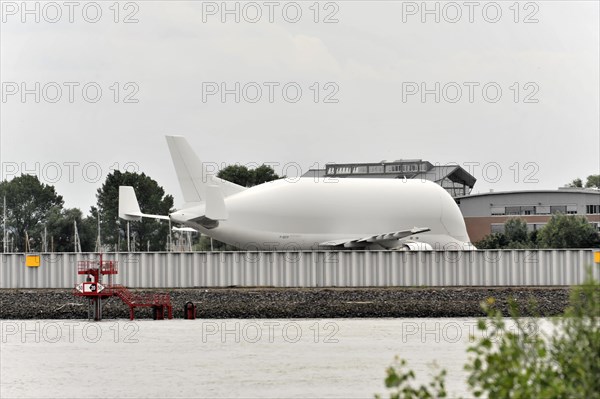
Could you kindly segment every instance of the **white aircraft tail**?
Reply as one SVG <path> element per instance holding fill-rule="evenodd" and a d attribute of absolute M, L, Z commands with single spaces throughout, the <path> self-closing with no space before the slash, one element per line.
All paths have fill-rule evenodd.
<path fill-rule="evenodd" d="M 119 186 L 119 200 L 118 213 L 120 218 L 129 221 L 139 221 L 143 217 L 158 219 L 169 220 L 169 216 L 146 214 L 142 213 L 133 187 L 129 186 Z"/>
<path fill-rule="evenodd" d="M 246 188 L 211 175 L 208 175 L 204 166 L 191 147 L 185 138 L 181 136 L 166 136 L 167 141 L 178 179 L 183 193 L 184 201 L 188 204 L 203 202 L 207 199 L 208 191 L 208 186 L 214 185 L 219 188 L 222 196 L 227 197 L 247 189 Z"/>

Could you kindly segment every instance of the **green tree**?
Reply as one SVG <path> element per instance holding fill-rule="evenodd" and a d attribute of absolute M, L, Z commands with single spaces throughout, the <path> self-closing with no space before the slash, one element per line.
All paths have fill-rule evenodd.
<path fill-rule="evenodd" d="M 143 173 L 136 173 L 115 171 L 108 175 L 102 187 L 97 190 L 97 208 L 92 207 L 91 212 L 93 218 L 97 219 L 99 211 L 100 217 L 102 244 L 115 249 L 120 242 L 119 250 L 126 250 L 126 221 L 118 219 L 118 196 L 119 186 L 133 186 L 142 212 L 147 214 L 166 215 L 173 211 L 173 197 L 165 194 L 164 189 L 154 180 Z M 136 247 L 131 250 L 146 250 L 149 241 L 151 251 L 165 250 L 169 233 L 168 223 L 152 219 L 145 218 L 138 222 L 130 222 L 130 235 L 135 238 Z"/>
<path fill-rule="evenodd" d="M 541 248 L 591 248 L 600 246 L 600 235 L 588 221 L 585 216 L 577 215 L 554 214 L 549 221 L 538 233 L 538 243 Z"/>
<path fill-rule="evenodd" d="M 279 179 L 280 178 L 275 172 L 272 167 L 263 164 L 252 171 L 254 176 L 253 181 L 254 185 L 258 185 L 267 182 Z"/>
<path fill-rule="evenodd" d="M 23 174 L 8 181 L 0 181 L 0 202 L 5 195 L 7 216 L 6 225 L 7 231 L 11 234 L 14 244 L 14 251 L 22 251 L 26 250 L 25 239 L 25 233 L 28 234 L 30 250 L 42 251 L 42 235 L 45 227 L 49 222 L 49 218 L 53 212 L 60 212 L 64 203 L 62 196 L 57 194 L 54 187 L 40 182 L 37 176 Z"/>
<path fill-rule="evenodd" d="M 92 206 L 90 210 L 90 214 L 82 220 L 82 228 L 79 232 L 80 236 L 82 234 L 82 230 L 86 236 L 85 245 L 84 244 L 84 238 L 81 239 L 82 243 L 82 252 L 93 252 L 97 250 L 98 226 L 98 214 L 96 206 Z M 79 224 L 78 227 L 79 230 Z"/>
<path fill-rule="evenodd" d="M 589 175 L 587 178 L 585 185 L 586 188 L 600 188 L 600 174 L 596 174 L 594 175 Z M 584 186 L 581 178 L 577 178 L 571 181 L 571 183 L 567 184 L 567 187 L 583 188 Z"/>
<path fill-rule="evenodd" d="M 280 178 L 270 166 L 264 164 L 254 169 L 249 169 L 245 166 L 241 165 L 229 165 L 218 172 L 217 177 L 245 187 L 249 187 L 270 181 L 279 179 Z"/>
<path fill-rule="evenodd" d="M 90 252 L 94 250 L 96 231 L 88 224 L 84 223 L 82 212 L 78 208 L 62 209 L 53 208 L 49 218 L 47 245 L 49 251 L 58 252 L 75 252 L 75 228 L 74 224 L 76 223 L 82 252 Z"/>
<path fill-rule="evenodd" d="M 218 172 L 217 177 L 226 180 L 244 187 L 249 187 L 253 185 L 253 175 L 251 171 L 245 166 L 241 165 L 229 165 L 223 169 Z"/>
<path fill-rule="evenodd" d="M 508 242 L 504 233 L 493 233 L 484 237 L 479 241 L 474 243 L 475 247 L 479 249 L 500 249 L 507 248 Z"/>
<path fill-rule="evenodd" d="M 585 186 L 587 188 L 600 188 L 600 174 L 595 174 L 597 175 L 591 175 L 587 177 L 587 180 Z"/>
<path fill-rule="evenodd" d="M 511 243 L 518 244 L 529 244 L 529 235 L 527 229 L 527 224 L 525 220 L 521 218 L 511 218 L 505 222 L 504 227 L 504 233 L 508 241 L 510 246 Z"/>
<path fill-rule="evenodd" d="M 527 230 L 527 224 L 525 220 L 521 218 L 511 218 L 504 223 L 504 233 L 494 233 L 486 236 L 480 241 L 474 244 L 478 249 L 505 249 L 509 248 L 516 249 L 523 249 L 534 248 L 536 245 L 535 237 L 537 237 L 537 233 L 533 232 L 530 234 Z"/>
<path fill-rule="evenodd" d="M 492 298 L 482 305 L 489 317 L 478 322 L 478 330 L 482 332 L 481 337 L 467 350 L 471 355 L 465 368 L 469 373 L 467 382 L 474 397 L 486 396 L 491 399 L 510 398 L 600 398 L 600 301 L 600 284 L 589 276 L 582 286 L 577 287 L 571 292 L 570 306 L 561 317 L 554 321 L 555 327 L 553 337 L 545 337 L 540 334 L 536 319 L 522 319 L 514 302 L 510 303 L 511 325 L 505 322 L 501 311 L 493 308 L 494 302 Z M 415 376 L 414 372 L 408 369 L 404 360 L 398 358 L 395 364 L 387 370 L 386 384 L 391 398 L 425 398 L 446 397 L 444 369 L 429 384 L 414 388 L 411 381 Z"/>

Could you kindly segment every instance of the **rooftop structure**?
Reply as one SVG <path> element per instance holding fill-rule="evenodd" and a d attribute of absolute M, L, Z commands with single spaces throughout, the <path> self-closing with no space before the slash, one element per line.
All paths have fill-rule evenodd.
<path fill-rule="evenodd" d="M 405 160 L 385 161 L 385 160 L 378 163 L 363 163 L 327 164 L 324 169 L 312 169 L 303 175 L 303 177 L 378 178 L 392 178 L 421 179 L 433 181 L 441 186 L 454 197 L 468 195 L 471 191 L 477 179 L 461 167 L 457 165 L 435 165 L 430 162 L 419 159 L 403 159 Z"/>

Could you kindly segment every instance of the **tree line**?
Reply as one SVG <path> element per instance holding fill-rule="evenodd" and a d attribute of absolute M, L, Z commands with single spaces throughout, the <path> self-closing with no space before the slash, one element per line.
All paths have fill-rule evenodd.
<path fill-rule="evenodd" d="M 528 231 L 527 222 L 521 218 L 510 218 L 504 225 L 504 232 L 490 234 L 474 244 L 478 249 L 524 249 L 547 248 L 600 248 L 600 235 L 594 226 L 590 224 L 586 217 L 581 215 L 567 215 L 558 213 L 553 215 L 546 225 L 538 230 Z"/>
<path fill-rule="evenodd" d="M 587 177 L 585 185 L 583 183 L 582 179 L 580 178 L 573 179 L 570 183 L 567 184 L 567 187 L 578 188 L 600 188 L 600 174 L 595 174 L 597 175 L 590 175 Z"/>
<path fill-rule="evenodd" d="M 118 185 L 130 185 L 134 187 L 140 200 L 140 207 L 143 212 L 167 214 L 173 207 L 173 197 L 165 194 L 164 189 L 146 174 L 115 171 L 108 175 L 104 183 L 96 192 L 97 203 L 90 210 L 86 217 L 79 208 L 65 208 L 63 197 L 57 193 L 54 187 L 40 182 L 37 176 L 23 174 L 8 181 L 0 181 L 0 201 L 6 200 L 6 221 L 2 220 L 2 232 L 6 231 L 7 252 L 47 251 L 52 252 L 74 252 L 80 248 L 84 252 L 97 251 L 100 243 L 105 251 L 126 250 L 125 223 L 118 219 Z M 169 228 L 153 220 L 143 220 L 139 222 L 131 222 L 130 231 L 139 244 L 138 249 L 164 250 Z M 4 251 L 4 244 L 0 250 Z M 79 243 L 75 242 L 78 236 Z"/>

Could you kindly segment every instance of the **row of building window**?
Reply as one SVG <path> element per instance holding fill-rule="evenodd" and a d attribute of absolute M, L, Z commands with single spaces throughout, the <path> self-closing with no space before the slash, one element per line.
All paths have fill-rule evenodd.
<path fill-rule="evenodd" d="M 529 232 L 536 231 L 540 229 L 547 224 L 545 223 L 527 223 L 527 229 Z M 505 229 L 505 225 L 503 224 L 491 224 L 491 233 L 504 233 Z"/>
<path fill-rule="evenodd" d="M 491 210 L 491 215 L 495 216 L 514 215 L 546 215 L 558 213 L 569 214 L 577 214 L 577 205 L 558 205 L 556 206 L 520 206 L 492 207 Z"/>
<path fill-rule="evenodd" d="M 410 164 L 375 165 L 365 165 L 347 166 L 343 165 L 337 166 L 327 166 L 326 171 L 326 175 L 355 174 L 367 174 L 382 173 L 405 172 L 412 172 L 427 171 L 428 167 L 427 163 L 412 163 Z"/>
<path fill-rule="evenodd" d="M 598 205 L 586 205 L 586 214 L 600 214 L 600 204 Z"/>
<path fill-rule="evenodd" d="M 527 230 L 530 232 L 539 230 L 547 224 L 545 223 L 527 223 Z M 504 233 L 505 229 L 505 225 L 503 224 L 491 224 L 491 233 Z M 600 232 L 600 222 L 590 222 L 595 228 L 596 230 Z"/>

